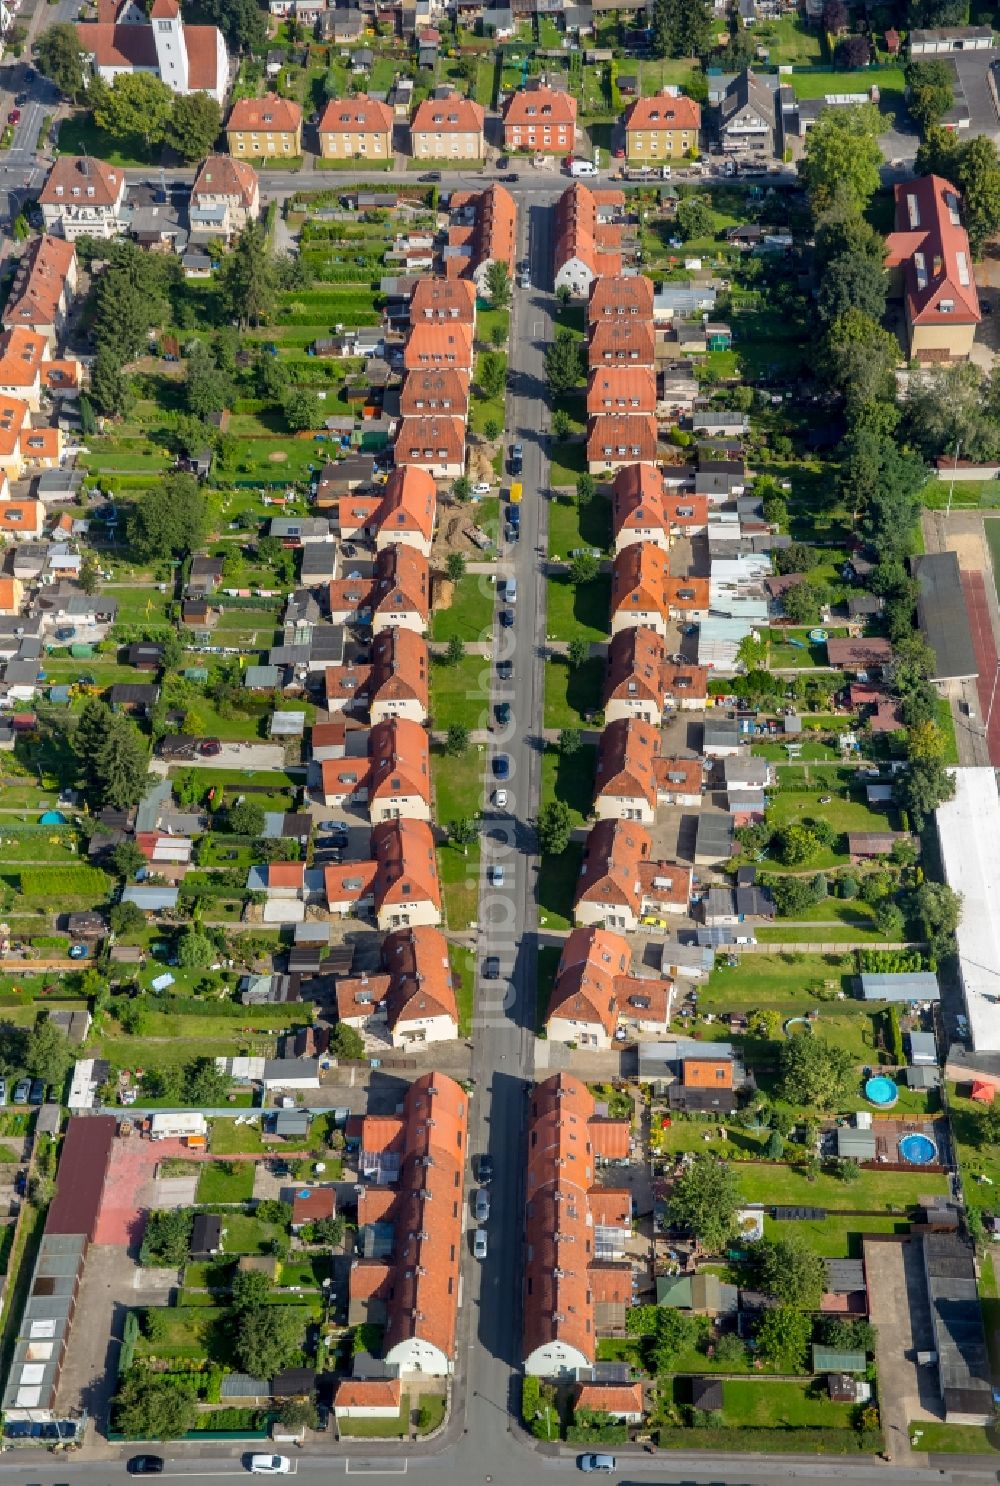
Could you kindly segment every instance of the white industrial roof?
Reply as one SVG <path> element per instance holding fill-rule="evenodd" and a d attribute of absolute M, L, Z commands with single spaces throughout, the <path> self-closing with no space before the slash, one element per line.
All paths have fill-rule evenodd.
<path fill-rule="evenodd" d="M 1000 1053 L 1000 801 L 994 769 L 988 767 L 960 767 L 953 770 L 956 784 L 955 797 L 938 808 L 936 821 L 947 885 L 962 896 L 962 914 L 957 936 L 961 974 L 972 1041 L 975 1051 Z"/>

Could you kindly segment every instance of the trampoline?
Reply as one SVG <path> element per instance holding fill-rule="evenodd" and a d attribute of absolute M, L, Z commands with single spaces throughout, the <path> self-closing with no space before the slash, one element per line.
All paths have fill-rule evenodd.
<path fill-rule="evenodd" d="M 41 815 L 39 824 L 47 826 L 63 825 L 67 823 L 67 819 L 63 813 L 57 810 L 49 810 Z"/>
<path fill-rule="evenodd" d="M 883 1108 L 893 1106 L 898 1100 L 898 1090 L 894 1081 L 883 1075 L 876 1075 L 869 1078 L 865 1084 L 865 1096 L 872 1104 Z"/>
<path fill-rule="evenodd" d="M 827 630 L 822 628 L 815 628 L 809 631 L 809 640 L 814 643 L 819 643 L 824 642 L 829 638 Z"/>
<path fill-rule="evenodd" d="M 935 1141 L 930 1137 L 921 1133 L 910 1133 L 900 1138 L 898 1145 L 900 1157 L 909 1164 L 920 1166 L 931 1164 L 937 1160 L 938 1152 Z"/>

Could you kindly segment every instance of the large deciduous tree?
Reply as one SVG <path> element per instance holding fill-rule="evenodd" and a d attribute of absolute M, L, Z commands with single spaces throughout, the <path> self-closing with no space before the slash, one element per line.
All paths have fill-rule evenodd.
<path fill-rule="evenodd" d="M 849 1093 L 854 1075 L 854 1065 L 850 1053 L 810 1033 L 791 1038 L 781 1049 L 782 1096 L 790 1103 L 820 1109 L 834 1109 Z"/>
<path fill-rule="evenodd" d="M 64 96 L 72 102 L 79 102 L 86 90 L 87 74 L 84 52 L 79 40 L 76 26 L 68 22 L 60 22 L 47 27 L 38 39 L 35 54 L 38 70 L 55 85 Z"/>
<path fill-rule="evenodd" d="M 698 1153 L 675 1180 L 668 1202 L 668 1222 L 692 1235 L 706 1250 L 716 1251 L 722 1248 L 733 1232 L 736 1212 L 740 1201 L 738 1183 L 734 1172 L 728 1164 L 710 1155 Z"/>
<path fill-rule="evenodd" d="M 118 139 L 141 137 L 148 146 L 166 139 L 174 102 L 174 94 L 168 86 L 152 73 L 137 71 L 118 74 L 110 88 L 104 90 L 94 109 L 94 122 Z"/>
<path fill-rule="evenodd" d="M 879 169 L 883 159 L 877 140 L 882 128 L 881 117 L 876 107 L 868 102 L 847 107 L 824 110 L 808 133 L 799 172 L 808 192 L 814 212 L 823 212 L 840 192 L 852 202 L 859 213 L 865 208 L 880 185 Z"/>
<path fill-rule="evenodd" d="M 221 126 L 221 111 L 218 103 L 207 92 L 175 95 L 166 132 L 167 140 L 183 159 L 190 161 L 200 160 L 210 152 L 219 134 Z"/>
<path fill-rule="evenodd" d="M 142 560 L 163 560 L 171 558 L 182 558 L 199 547 L 204 539 L 207 523 L 207 503 L 205 495 L 194 476 L 186 473 L 171 473 L 134 503 L 128 513 L 127 528 L 129 544 Z"/>

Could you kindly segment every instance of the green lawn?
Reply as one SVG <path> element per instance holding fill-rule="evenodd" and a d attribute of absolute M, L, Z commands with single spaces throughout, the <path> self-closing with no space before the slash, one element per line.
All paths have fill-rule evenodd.
<path fill-rule="evenodd" d="M 822 61 L 822 47 L 818 30 L 806 26 L 798 15 L 790 15 L 768 21 L 754 28 L 754 40 L 768 49 L 770 64 L 775 65 L 799 64 L 804 65 L 816 65 Z"/>
<path fill-rule="evenodd" d="M 582 666 L 571 667 L 567 658 L 552 656 L 545 669 L 544 728 L 556 728 L 579 727 L 601 711 L 606 664 L 601 656 L 590 657 Z"/>
<path fill-rule="evenodd" d="M 486 309 L 477 311 L 476 320 L 476 342 L 493 348 L 493 333 L 495 329 L 503 330 L 505 341 L 509 334 L 510 316 L 510 309 Z"/>
<path fill-rule="evenodd" d="M 996 1453 L 998 1448 L 984 1427 L 949 1424 L 938 1421 L 921 1420 L 908 1423 L 907 1430 L 914 1449 L 921 1453 L 935 1454 L 944 1453 L 955 1453 L 975 1455 Z"/>
<path fill-rule="evenodd" d="M 226 1364 L 231 1360 L 231 1327 L 226 1324 L 230 1315 L 225 1307 L 205 1306 L 159 1306 L 155 1308 L 161 1317 L 162 1333 L 154 1343 L 140 1336 L 135 1350 L 138 1356 L 155 1356 L 163 1358 L 207 1358 L 213 1363 Z"/>
<path fill-rule="evenodd" d="M 557 495 L 549 503 L 548 553 L 553 559 L 566 558 L 574 550 L 581 547 L 606 551 L 610 549 L 612 534 L 612 512 L 610 499 L 598 493 L 594 498 L 581 506 L 573 496 Z"/>
<path fill-rule="evenodd" d="M 889 1233 L 908 1233 L 909 1220 L 887 1216 L 853 1216 L 843 1213 L 831 1213 L 823 1220 L 795 1222 L 776 1222 L 765 1215 L 765 1237 L 770 1239 L 789 1238 L 795 1235 L 801 1237 L 813 1251 L 825 1257 L 840 1258 L 862 1258 L 862 1240 L 866 1234 Z M 844 1198 L 850 1189 L 841 1185 Z"/>
<path fill-rule="evenodd" d="M 469 847 L 466 852 L 460 847 L 445 844 L 438 847 L 438 864 L 447 925 L 452 931 L 461 932 L 477 920 L 480 871 L 480 848 L 478 843 Z"/>
<path fill-rule="evenodd" d="M 142 139 L 136 136 L 121 140 L 101 129 L 93 122 L 89 111 L 83 110 L 61 121 L 58 133 L 58 154 L 89 155 L 103 160 L 110 164 L 127 167 L 140 167 L 154 163 L 159 150 L 149 148 Z"/>
<path fill-rule="evenodd" d="M 555 929 L 564 929 L 572 926 L 572 905 L 579 879 L 583 847 L 573 841 L 559 857 L 542 855 L 538 881 L 539 905 L 539 923 L 542 928 Z"/>
<path fill-rule="evenodd" d="M 465 574 L 455 586 L 450 607 L 436 609 L 432 622 L 432 636 L 434 640 L 446 641 L 456 635 L 465 643 L 475 643 L 489 639 L 492 628 L 495 592 L 492 580 L 487 575 Z"/>
<path fill-rule="evenodd" d="M 477 816 L 481 813 L 483 800 L 483 757 L 478 747 L 470 746 L 462 756 L 454 757 L 437 748 L 431 754 L 432 780 L 436 805 L 435 818 L 443 828 L 455 820 Z"/>
<path fill-rule="evenodd" d="M 781 1165 L 742 1166 L 739 1170 L 740 1189 L 746 1201 L 795 1206 L 802 1205 L 849 1209 L 869 1209 L 874 1212 L 904 1211 L 915 1204 L 924 1195 L 947 1194 L 949 1181 L 944 1174 L 924 1172 L 886 1172 L 874 1168 L 862 1169 L 856 1182 L 846 1183 L 838 1176 L 822 1173 L 810 1182 L 803 1170 Z"/>
<path fill-rule="evenodd" d="M 820 805 L 821 792 L 779 792 L 771 798 L 767 813 L 768 825 L 778 827 L 811 819 L 824 819 L 838 832 L 843 833 L 833 849 L 822 848 L 805 866 L 818 869 L 847 863 L 846 832 L 880 831 L 899 828 L 896 810 L 873 810 L 859 797 L 850 798 L 834 793 L 829 803 Z M 782 863 L 769 861 L 767 871 L 782 871 Z"/>
<path fill-rule="evenodd" d="M 553 445 L 551 449 L 550 474 L 550 483 L 552 487 L 575 487 L 578 476 L 586 472 L 587 466 L 585 441 L 580 440 L 575 442 L 566 442 Z"/>
<path fill-rule="evenodd" d="M 567 641 L 577 637 L 592 641 L 602 641 L 608 638 L 611 582 L 609 575 L 602 574 L 590 583 L 574 585 L 567 574 L 547 579 L 547 606 L 546 633 L 548 638 Z"/>
<path fill-rule="evenodd" d="M 809 72 L 793 72 L 790 79 L 794 92 L 799 99 L 820 99 L 830 93 L 865 93 L 876 83 L 880 91 L 882 112 L 889 111 L 900 100 L 905 88 L 903 70 L 899 67 L 887 67 L 874 71 L 863 69 L 853 72 L 817 69 Z"/>
<path fill-rule="evenodd" d="M 857 972 L 854 957 L 850 955 L 752 955 L 744 955 L 735 966 L 727 965 L 724 957 L 719 957 L 705 988 L 700 991 L 700 1008 L 712 1012 L 771 1008 L 790 1014 L 810 1008 L 816 1004 L 809 990 L 826 991 L 828 981 L 832 992 L 853 993 L 852 981 Z"/>
<path fill-rule="evenodd" d="M 1000 1185 L 1000 1148 L 978 1139 L 977 1128 L 981 1107 L 969 1099 L 959 1095 L 955 1085 L 949 1085 L 948 1094 L 952 1135 L 956 1145 L 966 1202 L 971 1208 L 990 1211 L 996 1210 L 996 1193 Z"/>
<path fill-rule="evenodd" d="M 471 1035 L 474 1010 L 474 1001 L 476 966 L 475 952 L 470 949 L 455 945 L 449 945 L 449 960 L 455 988 L 459 1022 L 459 1036 L 464 1037 Z"/>
<path fill-rule="evenodd" d="M 203 1165 L 197 1185 L 196 1199 L 199 1204 L 230 1204 L 241 1203 L 252 1198 L 255 1162 L 249 1161 L 239 1161 L 234 1163 L 210 1162 Z"/>
<path fill-rule="evenodd" d="M 234 1119 L 223 1118 L 215 1120 L 212 1125 L 211 1142 L 212 1155 L 221 1156 L 236 1154 L 246 1154 L 262 1152 L 265 1148 L 262 1138 L 259 1124 L 237 1124 Z"/>
<path fill-rule="evenodd" d="M 851 1428 L 854 1405 L 831 1402 L 825 1384 L 803 1383 L 757 1379 L 729 1379 L 724 1382 L 724 1417 L 727 1425 L 739 1428 L 758 1427 L 780 1429 L 808 1427 Z"/>
<path fill-rule="evenodd" d="M 489 698 L 491 671 L 489 657 L 473 655 L 464 657 L 457 665 L 447 665 L 439 658 L 432 658 L 430 676 L 430 704 L 434 729 L 445 730 L 453 724 L 462 723 L 472 729 L 482 729 L 489 723 Z"/>
<path fill-rule="evenodd" d="M 338 1420 L 337 1426 L 339 1434 L 349 1437 L 383 1439 L 404 1437 L 408 1433 L 409 1415 L 409 1395 L 404 1393 L 399 1416 L 387 1418 L 353 1418 Z"/>
<path fill-rule="evenodd" d="M 560 754 L 555 747 L 547 747 L 542 757 L 542 780 L 541 803 L 543 807 L 554 800 L 560 800 L 569 806 L 574 826 L 582 825 L 591 813 L 593 804 L 594 778 L 597 750 L 594 746 L 584 745 L 574 754 L 568 757 Z"/>

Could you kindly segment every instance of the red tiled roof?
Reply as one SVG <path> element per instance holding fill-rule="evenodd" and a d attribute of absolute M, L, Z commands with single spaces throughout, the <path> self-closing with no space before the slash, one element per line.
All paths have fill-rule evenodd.
<path fill-rule="evenodd" d="M 383 548 L 377 553 L 371 591 L 371 601 L 375 617 L 385 613 L 402 611 L 416 614 L 425 624 L 430 615 L 430 572 L 427 558 L 414 547 L 405 543 L 394 543 Z"/>
<path fill-rule="evenodd" d="M 615 991 L 615 978 L 626 973 L 630 960 L 629 944 L 622 936 L 597 926 L 574 929 L 565 941 L 548 1005 L 547 1020 L 558 1019 L 598 1024 L 609 1038 L 617 1027 L 618 1007 Z"/>
<path fill-rule="evenodd" d="M 394 446 L 394 458 L 398 466 L 449 464 L 464 464 L 466 424 L 463 416 L 448 416 L 426 415 L 402 418 Z"/>
<path fill-rule="evenodd" d="M 458 1012 L 449 959 L 447 942 L 440 930 L 432 926 L 417 926 L 394 931 L 387 935 L 382 947 L 382 960 L 391 981 L 387 999 L 388 1022 L 391 1028 L 432 1017 L 448 1017 L 457 1024 Z"/>
<path fill-rule="evenodd" d="M 667 131 L 689 131 L 695 134 L 701 127 L 701 108 L 697 102 L 685 96 L 674 96 L 663 93 L 653 96 L 637 98 L 626 110 L 624 120 L 626 131 L 660 132 Z"/>
<path fill-rule="evenodd" d="M 184 38 L 188 59 L 188 84 L 192 91 L 215 91 L 218 86 L 218 30 L 215 26 L 187 25 L 184 29 Z"/>
<path fill-rule="evenodd" d="M 475 323 L 476 293 L 474 285 L 467 279 L 452 280 L 438 277 L 423 277 L 417 284 L 410 303 L 410 325 L 425 321 L 457 322 L 471 325 Z"/>
<path fill-rule="evenodd" d="M 429 903 L 440 913 L 441 894 L 433 836 L 430 825 L 423 820 L 401 819 L 376 825 L 371 834 L 372 853 L 377 863 L 374 886 L 376 910 L 394 906 L 404 906 L 415 903 Z"/>
<path fill-rule="evenodd" d="M 30 243 L 18 266 L 14 287 L 3 313 L 3 326 L 20 324 L 32 327 L 54 325 L 66 287 L 66 281 L 75 262 L 76 254 L 74 244 L 47 234 Z"/>
<path fill-rule="evenodd" d="M 453 92 L 444 98 L 429 98 L 422 101 L 414 111 L 411 122 L 411 134 L 431 133 L 435 134 L 482 133 L 484 127 L 485 109 L 475 101 Z"/>
<path fill-rule="evenodd" d="M 429 805 L 431 801 L 429 758 L 429 737 L 427 731 L 413 720 L 395 718 L 375 724 L 369 732 L 368 751 L 370 763 L 369 799 L 374 800 L 395 796 L 417 796 Z"/>
<path fill-rule="evenodd" d="M 250 162 L 236 159 L 227 155 L 211 155 L 204 160 L 198 170 L 192 189 L 192 196 L 222 196 L 237 199 L 244 208 L 250 209 L 259 198 L 259 177 Z"/>
<path fill-rule="evenodd" d="M 522 130 L 532 127 L 539 128 L 545 125 L 575 125 L 577 114 L 576 100 L 570 93 L 540 87 L 518 90 L 510 96 L 503 110 L 504 127 L 520 126 Z"/>
<path fill-rule="evenodd" d="M 401 532 L 415 531 L 429 541 L 433 534 L 436 511 L 436 486 L 432 477 L 424 470 L 412 468 L 393 469 L 384 488 L 376 529 L 380 532 Z"/>
<path fill-rule="evenodd" d="M 403 417 L 420 416 L 430 412 L 449 414 L 453 413 L 464 418 L 468 412 L 469 392 L 469 373 L 455 368 L 435 368 L 416 369 L 408 372 L 404 381 L 400 397 L 400 412 Z M 470 280 L 453 280 L 454 284 L 473 286 Z"/>
<path fill-rule="evenodd" d="M 660 683 L 665 649 L 662 637 L 647 627 L 637 626 L 621 630 L 611 638 L 608 653 L 608 667 L 604 698 L 605 709 L 612 700 L 646 700 L 661 708 L 662 700 Z"/>
<path fill-rule="evenodd" d="M 476 204 L 476 216 L 473 240 L 473 260 L 476 267 L 487 262 L 503 261 L 512 269 L 516 252 L 516 205 L 514 199 L 504 186 L 494 184 L 479 195 Z"/>
<path fill-rule="evenodd" d="M 641 366 L 653 367 L 655 356 L 655 341 L 652 322 L 639 318 L 622 320 L 607 318 L 593 324 L 588 351 L 588 363 L 591 368 L 604 365 Z M 604 279 L 597 279 L 594 286 L 604 283 Z"/>
<path fill-rule="evenodd" d="M 397 1377 L 389 1379 L 367 1379 L 343 1378 L 337 1383 L 334 1395 L 334 1409 L 394 1408 L 398 1410 L 401 1406 L 401 1380 Z"/>
<path fill-rule="evenodd" d="M 612 492 L 613 532 L 616 539 L 623 530 L 658 528 L 668 537 L 669 526 L 664 513 L 665 494 L 662 475 L 656 467 L 649 464 L 632 464 L 619 469 L 615 476 Z M 640 377 L 644 373 L 637 371 L 609 371 L 599 370 L 592 373 L 592 378 L 623 378 Z"/>
<path fill-rule="evenodd" d="M 351 97 L 328 101 L 318 124 L 318 135 L 348 133 L 392 134 L 394 120 L 394 110 L 385 102 L 371 98 L 364 94 L 358 94 Z"/>
<path fill-rule="evenodd" d="M 270 889 L 277 888 L 290 888 L 301 889 L 304 884 L 305 863 L 300 862 L 271 862 L 268 866 L 267 871 L 268 885 Z"/>
<path fill-rule="evenodd" d="M 657 457 L 657 424 L 653 412 L 621 413 L 591 413 L 588 426 L 587 461 L 630 459 L 651 462 Z"/>
<path fill-rule="evenodd" d="M 668 588 L 670 581 L 669 557 L 662 548 L 651 542 L 638 542 L 625 547 L 614 559 L 612 573 L 611 616 L 656 612 L 666 621 L 669 607 Z M 677 580 L 687 582 L 696 582 L 702 580 Z"/>
<path fill-rule="evenodd" d="M 301 125 L 302 112 L 299 103 L 274 95 L 268 95 L 262 99 L 241 99 L 234 103 L 225 126 L 227 131 L 249 131 L 258 133 L 273 132 L 295 132 Z"/>
<path fill-rule="evenodd" d="M 42 205 L 71 205 L 74 201 L 85 200 L 94 205 L 106 206 L 115 205 L 124 190 L 125 172 L 91 157 L 63 155 L 56 159 L 47 177 L 39 199 Z"/>
<path fill-rule="evenodd" d="M 638 319 L 652 324 L 653 314 L 653 282 L 643 275 L 619 276 L 612 277 L 604 276 L 591 286 L 587 309 L 587 321 L 592 326 L 603 319 Z"/>
<path fill-rule="evenodd" d="M 896 207 L 896 231 L 887 239 L 887 266 L 903 266 L 910 319 L 915 324 L 977 324 L 981 318 L 976 284 L 972 269 L 972 256 L 967 233 L 961 222 L 962 197 L 954 186 L 938 175 L 931 175 L 896 184 L 894 191 Z"/>
<path fill-rule="evenodd" d="M 655 373 L 651 368 L 600 366 L 590 372 L 587 396 L 587 410 L 589 414 L 627 412 L 651 414 L 655 412 L 657 397 Z"/>
<path fill-rule="evenodd" d="M 643 800 L 650 809 L 655 810 L 657 799 L 655 767 L 660 745 L 659 733 L 656 728 L 638 719 L 630 718 L 609 722 L 602 732 L 599 745 L 595 781 L 595 801 L 604 798 Z"/>
<path fill-rule="evenodd" d="M 441 368 L 452 367 L 470 372 L 472 363 L 473 334 L 471 326 L 459 323 L 443 325 L 428 323 L 419 323 L 412 328 L 404 352 L 404 366 L 407 371 L 424 367 Z"/>
<path fill-rule="evenodd" d="M 668 579 L 666 586 L 667 601 L 670 610 L 683 614 L 707 609 L 710 601 L 710 582 L 708 578 L 694 577 L 677 577 Z"/>
<path fill-rule="evenodd" d="M 157 66 L 155 39 L 151 26 L 139 24 L 98 23 L 77 23 L 76 28 L 81 48 L 86 55 L 92 56 L 98 66 L 155 70 Z"/>
<path fill-rule="evenodd" d="M 593 904 L 628 906 L 636 916 L 641 909 L 640 866 L 649 860 L 652 849 L 651 836 L 638 822 L 597 821 L 588 837 L 574 901 L 575 906 L 585 902 Z"/>
<path fill-rule="evenodd" d="M 621 254 L 610 251 L 620 247 L 621 229 L 617 225 L 600 223 L 598 208 L 607 196 L 621 195 L 618 193 L 596 193 L 576 181 L 562 194 L 556 205 L 553 255 L 555 274 L 570 260 L 578 259 L 595 274 L 617 274 L 621 267 Z"/>
<path fill-rule="evenodd" d="M 412 630 L 402 627 L 393 627 L 382 631 L 373 638 L 372 650 L 370 700 L 375 701 L 416 699 L 426 711 L 429 697 L 428 666 L 428 653 L 426 641 Z"/>

